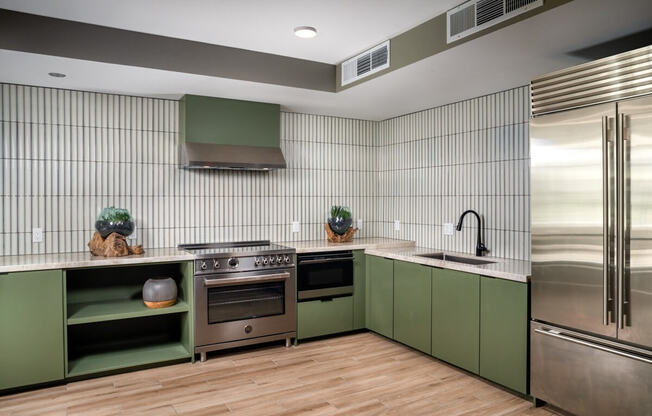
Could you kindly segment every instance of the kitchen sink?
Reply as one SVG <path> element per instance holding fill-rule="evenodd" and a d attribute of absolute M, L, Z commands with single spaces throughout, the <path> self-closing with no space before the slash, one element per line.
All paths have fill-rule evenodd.
<path fill-rule="evenodd" d="M 492 264 L 496 262 L 473 258 L 461 257 L 460 256 L 448 255 L 444 253 L 439 252 L 437 253 L 432 253 L 417 255 L 419 257 L 429 258 L 460 263 L 473 265 L 477 265 Z"/>

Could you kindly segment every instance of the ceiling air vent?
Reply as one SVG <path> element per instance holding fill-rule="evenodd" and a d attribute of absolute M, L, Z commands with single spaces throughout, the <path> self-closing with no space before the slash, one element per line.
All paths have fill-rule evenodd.
<path fill-rule="evenodd" d="M 447 14 L 447 42 L 450 43 L 487 28 L 513 17 L 543 5 L 543 0 L 470 0 L 446 12 Z"/>
<path fill-rule="evenodd" d="M 342 63 L 341 68 L 341 85 L 346 85 L 350 83 L 386 68 L 389 67 L 389 40 L 360 54 Z"/>

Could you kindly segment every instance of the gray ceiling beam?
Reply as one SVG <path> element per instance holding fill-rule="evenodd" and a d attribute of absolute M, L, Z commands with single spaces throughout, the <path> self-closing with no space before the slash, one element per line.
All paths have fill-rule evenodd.
<path fill-rule="evenodd" d="M 294 87 L 330 92 L 335 92 L 335 65 L 236 48 L 126 30 L 0 9 L 0 49 L 10 50 L 108 63 L 156 69 Z"/>

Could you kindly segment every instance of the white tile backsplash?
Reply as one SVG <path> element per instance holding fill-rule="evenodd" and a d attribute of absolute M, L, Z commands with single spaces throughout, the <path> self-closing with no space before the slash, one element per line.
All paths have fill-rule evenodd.
<path fill-rule="evenodd" d="M 364 228 L 357 235 L 414 239 L 422 246 L 472 252 L 475 243 L 474 218 L 468 218 L 463 232 L 444 237 L 443 223 L 455 223 L 462 210 L 473 207 L 483 214 L 486 222 L 486 244 L 494 255 L 522 259 L 529 259 L 529 209 L 528 88 L 522 87 L 414 113 L 380 122 L 283 112 L 281 116 L 281 145 L 289 168 L 270 172 L 191 171 L 180 169 L 177 162 L 178 126 L 178 101 L 8 84 L 0 84 L 0 255 L 84 251 L 92 233 L 95 217 L 104 206 L 115 205 L 130 209 L 138 224 L 137 242 L 151 248 L 172 246 L 186 242 L 258 239 L 287 240 L 315 239 L 324 237 L 322 226 L 332 204 L 350 205 L 355 218 L 364 219 Z M 43 227 L 44 242 L 31 243 L 32 227 Z M 300 222 L 300 232 L 292 233 L 292 221 Z M 394 231 L 394 220 L 401 221 L 401 231 Z"/>

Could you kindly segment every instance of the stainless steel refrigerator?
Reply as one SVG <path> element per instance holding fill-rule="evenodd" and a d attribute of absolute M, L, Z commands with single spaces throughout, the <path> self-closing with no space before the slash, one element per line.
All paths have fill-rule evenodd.
<path fill-rule="evenodd" d="M 532 271 L 531 278 L 530 395 L 577 415 L 652 415 L 652 46 L 539 77 L 531 83 L 532 118 L 530 124 Z"/>

